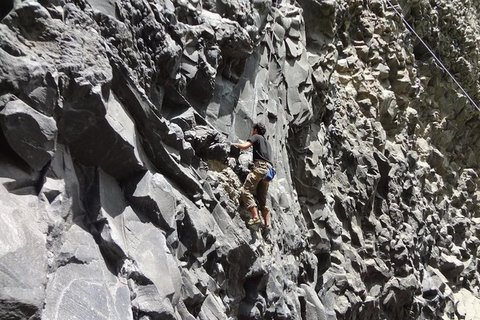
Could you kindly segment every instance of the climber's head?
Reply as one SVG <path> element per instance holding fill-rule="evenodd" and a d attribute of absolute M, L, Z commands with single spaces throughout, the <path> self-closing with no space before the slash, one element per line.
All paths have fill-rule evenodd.
<path fill-rule="evenodd" d="M 264 136 L 266 132 L 266 129 L 264 124 L 262 123 L 256 123 L 255 125 L 254 123 L 253 130 L 256 130 L 258 134 Z"/>

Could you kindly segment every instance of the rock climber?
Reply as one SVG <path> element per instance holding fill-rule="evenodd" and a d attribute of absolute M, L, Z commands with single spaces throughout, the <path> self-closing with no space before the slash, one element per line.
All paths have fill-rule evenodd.
<path fill-rule="evenodd" d="M 252 136 L 242 143 L 234 143 L 233 145 L 242 150 L 248 149 L 253 146 L 253 160 L 254 164 L 252 172 L 249 173 L 241 189 L 241 197 L 244 204 L 250 212 L 252 216 L 251 219 L 246 223 L 250 226 L 256 225 L 261 223 L 258 212 L 254 196 L 255 191 L 258 202 L 258 206 L 261 210 L 264 222 L 264 229 L 269 231 L 270 225 L 270 219 L 269 210 L 266 204 L 269 185 L 269 181 L 264 180 L 270 167 L 272 167 L 272 155 L 271 146 L 264 136 L 266 132 L 265 124 L 257 123 L 253 125 Z"/>

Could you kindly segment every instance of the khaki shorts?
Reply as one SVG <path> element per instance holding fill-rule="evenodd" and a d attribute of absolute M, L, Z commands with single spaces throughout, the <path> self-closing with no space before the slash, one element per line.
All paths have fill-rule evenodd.
<path fill-rule="evenodd" d="M 249 173 L 245 181 L 241 190 L 241 197 L 243 202 L 245 206 L 249 209 L 256 206 L 254 195 L 255 191 L 259 209 L 269 209 L 266 206 L 267 194 L 268 196 L 269 181 L 263 181 L 269 169 L 272 165 L 265 161 L 255 161 L 253 169 L 251 173 Z"/>

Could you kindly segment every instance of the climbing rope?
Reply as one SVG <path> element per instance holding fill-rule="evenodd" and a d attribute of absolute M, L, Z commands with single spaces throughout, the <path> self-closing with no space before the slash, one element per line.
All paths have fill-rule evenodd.
<path fill-rule="evenodd" d="M 477 110 L 480 111 L 480 108 L 466 91 L 462 86 L 451 73 L 428 45 L 417 33 L 414 29 L 406 20 L 402 13 L 400 13 L 390 1 L 391 0 L 386 0 L 387 4 L 391 7 L 400 18 L 410 32 L 412 32 L 425 47 L 429 52 L 438 64 L 450 77 L 460 89 L 463 93 Z"/>
<path fill-rule="evenodd" d="M 270 42 L 272 46 L 270 51 L 268 55 L 267 64 L 267 94 L 268 94 L 270 87 L 271 82 L 270 79 L 270 65 L 272 57 L 272 54 L 274 50 L 274 30 L 276 22 L 279 0 L 275 0 L 274 4 L 272 4 L 275 9 L 275 11 L 273 10 L 272 16 L 273 20 L 272 24 L 270 28 L 271 29 L 271 33 Z M 258 101 L 257 96 L 257 78 L 255 79 L 254 94 L 254 104 L 252 112 L 252 116 L 251 118 L 252 120 L 256 119 L 257 114 L 256 113 L 257 105 Z"/>
<path fill-rule="evenodd" d="M 267 72 L 269 73 L 271 57 L 274 50 L 274 45 L 273 47 L 274 41 L 274 29 L 276 22 L 276 13 L 275 11 L 273 15 L 272 14 L 273 20 L 273 21 L 271 29 L 271 38 L 272 50 L 270 50 L 268 59 L 267 64 Z M 279 8 L 278 4 L 278 0 L 275 0 L 275 3 L 274 8 L 276 8 L 276 12 Z M 270 81 L 269 82 L 270 84 Z"/>

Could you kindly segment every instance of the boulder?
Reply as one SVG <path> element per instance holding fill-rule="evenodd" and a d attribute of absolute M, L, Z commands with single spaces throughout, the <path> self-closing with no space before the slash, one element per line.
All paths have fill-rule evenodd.
<path fill-rule="evenodd" d="M 14 100 L 7 103 L 0 112 L 0 125 L 7 141 L 14 151 L 35 170 L 40 171 L 52 158 L 55 152 L 55 148 L 57 133 L 57 126 L 55 121 L 52 117 L 48 117 L 33 109 L 21 100 Z"/>
<path fill-rule="evenodd" d="M 140 178 L 128 182 L 126 192 L 127 197 L 134 210 L 147 216 L 158 226 L 169 233 L 176 229 L 178 220 L 183 216 L 182 206 L 178 205 L 181 198 L 177 198 L 174 187 L 162 174 L 146 172 Z"/>
<path fill-rule="evenodd" d="M 132 308 L 130 300 L 130 291 L 126 283 L 110 272 L 91 234 L 85 231 L 85 226 L 75 224 L 66 232 L 64 243 L 57 257 L 57 267 L 55 271 L 55 277 L 50 278 L 46 286 L 45 304 L 42 317 L 54 319 L 58 318 L 79 319 L 103 317 L 113 319 L 133 319 Z"/>
<path fill-rule="evenodd" d="M 46 238 L 47 226 L 41 218 L 45 213 L 45 209 L 35 196 L 19 196 L 10 194 L 3 185 L 0 185 L 1 208 L 0 213 L 2 221 L 0 225 L 0 232 L 2 236 L 0 242 L 0 284 L 1 282 L 0 297 L 2 303 L 0 307 L 0 317 L 5 319 L 38 318 L 42 315 L 42 311 L 46 296 L 48 257 L 46 246 Z"/>

